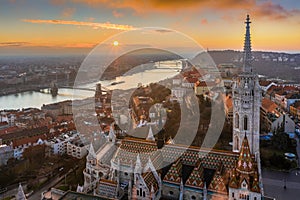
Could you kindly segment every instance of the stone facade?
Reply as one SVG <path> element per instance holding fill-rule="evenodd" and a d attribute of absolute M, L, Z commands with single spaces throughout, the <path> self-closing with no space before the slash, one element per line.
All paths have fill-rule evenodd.
<path fill-rule="evenodd" d="M 262 95 L 257 74 L 253 73 L 253 70 L 251 64 L 252 57 L 251 53 L 250 30 L 250 20 L 248 15 L 246 23 L 246 32 L 244 48 L 244 66 L 243 71 L 235 80 L 233 88 L 233 148 L 233 152 L 239 152 L 245 133 L 246 133 L 249 143 L 250 149 L 252 154 L 259 155 L 259 133 L 260 115 L 261 97 Z"/>

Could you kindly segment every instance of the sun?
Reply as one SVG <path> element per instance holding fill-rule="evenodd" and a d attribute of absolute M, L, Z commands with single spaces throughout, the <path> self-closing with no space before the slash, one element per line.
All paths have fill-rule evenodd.
<path fill-rule="evenodd" d="M 113 44 L 113 46 L 118 46 L 119 44 L 119 42 L 118 41 L 114 41 Z"/>

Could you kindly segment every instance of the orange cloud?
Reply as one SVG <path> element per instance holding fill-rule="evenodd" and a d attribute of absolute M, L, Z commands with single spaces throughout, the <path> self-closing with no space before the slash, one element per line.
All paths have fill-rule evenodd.
<path fill-rule="evenodd" d="M 204 18 L 204 19 L 201 20 L 201 24 L 203 25 L 208 24 L 208 20 Z"/>
<path fill-rule="evenodd" d="M 204 0 L 184 0 L 186 1 L 178 0 L 149 0 L 145 1 L 137 0 L 125 0 L 121 1 L 101 0 L 68 0 L 76 3 L 84 3 L 90 5 L 101 4 L 113 8 L 130 8 L 134 10 L 139 13 L 144 13 L 156 11 L 165 11 L 174 12 L 174 10 L 194 9 L 197 10 L 204 8 L 225 8 L 229 9 L 236 8 L 249 8 L 255 4 L 255 0 L 224 0 L 220 1 Z"/>
<path fill-rule="evenodd" d="M 177 13 L 173 11 L 192 10 L 199 12 L 204 9 L 209 9 L 221 11 L 239 11 L 244 13 L 247 12 L 258 17 L 273 19 L 284 19 L 289 17 L 296 16 L 300 15 L 300 9 L 287 9 L 279 4 L 275 3 L 270 0 L 266 1 L 252 0 L 184 0 L 149 0 L 145 1 L 137 0 L 124 0 L 120 1 L 104 0 L 67 0 L 76 3 L 82 3 L 87 4 L 92 6 L 98 4 L 108 7 L 116 9 L 128 8 L 132 9 L 136 12 L 141 14 L 143 13 L 160 12 Z"/>
<path fill-rule="evenodd" d="M 296 15 L 300 15 L 300 10 L 296 9 L 288 10 L 286 9 L 282 6 L 278 4 L 274 4 L 273 2 L 269 1 L 268 1 L 261 4 L 253 9 L 253 14 L 258 17 L 263 17 L 271 19 L 284 19 L 290 17 L 292 17 Z"/>
<path fill-rule="evenodd" d="M 31 43 L 25 42 L 0 42 L 0 47 L 15 47 L 26 46 L 30 44 Z"/>
<path fill-rule="evenodd" d="M 74 8 L 65 8 L 62 12 L 62 16 L 65 17 L 69 17 L 73 16 L 74 12 L 75 14 L 76 9 Z"/>
<path fill-rule="evenodd" d="M 85 26 L 89 26 L 94 28 L 95 29 L 99 28 L 106 29 L 125 30 L 132 30 L 137 29 L 134 27 L 129 25 L 113 24 L 108 22 L 104 23 L 96 23 L 92 22 L 76 21 L 58 20 L 50 20 L 32 19 L 22 19 L 22 21 L 31 23 L 48 24 L 57 24 L 68 25 Z"/>
<path fill-rule="evenodd" d="M 124 14 L 115 10 L 113 12 L 114 17 L 119 18 L 124 16 Z"/>

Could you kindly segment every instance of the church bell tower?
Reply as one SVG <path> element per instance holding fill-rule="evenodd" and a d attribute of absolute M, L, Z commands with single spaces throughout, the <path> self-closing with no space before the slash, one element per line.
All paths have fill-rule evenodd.
<path fill-rule="evenodd" d="M 239 152 L 241 147 L 244 136 L 246 135 L 248 139 L 251 153 L 258 157 L 259 153 L 259 131 L 260 117 L 261 95 L 261 89 L 260 89 L 258 76 L 253 72 L 252 61 L 251 47 L 250 26 L 251 20 L 248 14 L 245 22 L 246 26 L 246 31 L 244 43 L 243 62 L 243 72 L 235 78 L 234 83 L 232 96 L 233 96 L 233 152 Z"/>

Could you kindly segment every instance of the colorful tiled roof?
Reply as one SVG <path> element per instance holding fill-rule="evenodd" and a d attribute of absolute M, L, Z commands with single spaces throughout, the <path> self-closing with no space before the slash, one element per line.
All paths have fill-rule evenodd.
<path fill-rule="evenodd" d="M 165 182 L 167 182 L 179 185 L 181 180 L 182 174 L 182 163 L 180 158 L 178 159 L 177 160 L 177 161 L 173 163 L 171 167 L 165 176 L 163 180 Z"/>
<path fill-rule="evenodd" d="M 250 154 L 250 151 L 247 136 L 245 135 L 240 152 L 239 157 L 236 168 L 236 170 L 234 169 L 231 171 L 231 175 L 229 183 L 229 187 L 234 188 L 242 188 L 246 186 L 243 186 L 244 181 L 247 185 L 247 189 L 251 190 L 251 191 L 260 193 L 260 188 L 259 183 L 258 172 L 257 163 L 252 161 L 254 160 L 253 155 Z"/>
<path fill-rule="evenodd" d="M 153 188 L 155 193 L 157 192 L 159 188 L 159 184 L 156 179 L 155 176 L 152 171 L 148 171 L 150 172 L 143 173 L 142 176 L 149 190 L 150 191 L 153 186 Z"/>
<path fill-rule="evenodd" d="M 209 185 L 208 189 L 215 192 L 220 193 L 227 194 L 227 189 L 226 184 L 227 186 L 227 181 L 226 181 L 224 176 L 219 172 L 217 171 L 213 177 L 213 178 L 210 184 Z"/>
<path fill-rule="evenodd" d="M 239 157 L 237 164 L 237 171 L 241 173 L 249 174 L 254 173 L 254 165 L 251 153 L 250 154 L 250 149 L 248 141 L 246 134 L 243 140 L 240 152 Z"/>
<path fill-rule="evenodd" d="M 147 163 L 149 156 L 153 162 L 153 163 L 155 167 L 158 161 L 159 162 L 160 161 L 156 159 L 159 155 L 159 153 L 156 142 L 142 139 L 132 138 L 126 138 L 124 139 L 123 139 L 114 157 L 113 162 L 117 163 L 118 159 L 120 159 L 120 163 L 123 165 L 131 166 L 131 162 L 134 166 L 138 154 L 140 155 L 140 159 L 142 163 L 143 167 L 145 163 Z"/>
<path fill-rule="evenodd" d="M 199 189 L 203 189 L 204 185 L 204 179 L 203 175 L 204 169 L 202 165 L 200 160 L 199 160 L 196 166 L 193 170 L 186 182 L 185 185 L 186 186 L 195 188 Z"/>

